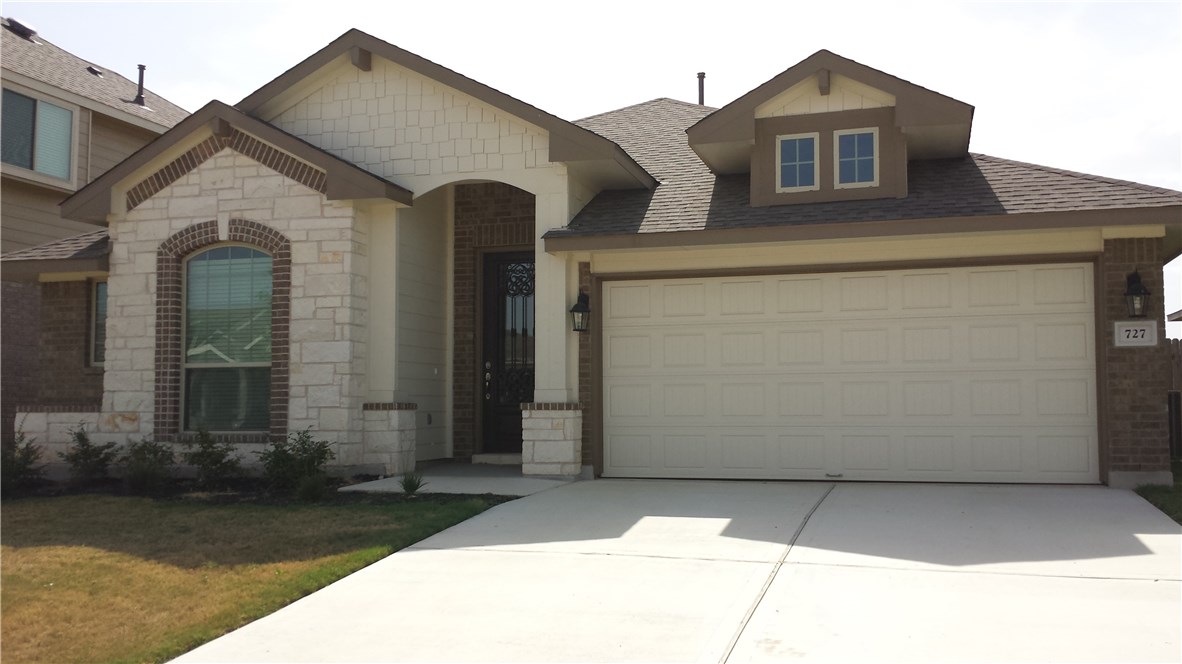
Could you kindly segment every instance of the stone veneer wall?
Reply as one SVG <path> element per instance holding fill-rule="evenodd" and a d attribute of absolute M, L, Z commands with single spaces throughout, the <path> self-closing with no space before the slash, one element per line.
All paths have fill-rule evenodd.
<path fill-rule="evenodd" d="M 454 278 L 453 443 L 453 456 L 466 459 L 477 452 L 479 425 L 477 419 L 476 387 L 479 382 L 479 337 L 478 330 L 480 294 L 478 290 L 481 250 L 525 248 L 533 249 L 535 202 L 532 194 L 502 183 L 456 185 L 454 201 Z"/>
<path fill-rule="evenodd" d="M 381 474 L 392 476 L 415 470 L 416 442 L 416 404 L 395 402 L 363 403 L 364 432 L 363 437 L 364 448 L 362 464 L 380 469 Z"/>
<path fill-rule="evenodd" d="M 559 476 L 570 477 L 577 476 L 581 473 L 583 454 L 582 450 L 583 414 L 578 403 L 523 403 L 522 408 L 523 443 L 522 454 L 522 474 L 527 475 Z"/>
<path fill-rule="evenodd" d="M 327 201 L 320 192 L 225 147 L 184 173 L 169 173 L 169 183 L 111 225 L 113 248 L 110 259 L 108 344 L 102 413 L 137 419 L 136 435 L 154 434 L 156 395 L 158 251 L 168 238 L 200 224 L 206 235 L 216 230 L 217 241 L 264 242 L 248 232 L 281 237 L 291 244 L 290 289 L 288 431 L 312 427 L 316 436 L 338 444 L 336 464 L 361 464 L 366 339 L 368 220 L 350 205 Z M 230 236 L 231 220 L 251 222 L 233 227 L 251 231 Z M 167 410 L 161 416 L 176 418 L 180 413 Z"/>
<path fill-rule="evenodd" d="M 1120 475 L 1129 474 L 1132 485 L 1153 479 L 1164 480 L 1170 471 L 1167 406 L 1170 372 L 1161 298 L 1163 291 L 1162 238 L 1106 240 L 1099 268 L 1101 276 L 1096 302 L 1102 313 L 1098 335 L 1106 356 L 1101 386 L 1104 432 L 1110 484 L 1125 485 Z M 1154 294 L 1150 316 L 1157 322 L 1159 343 L 1157 347 L 1115 348 L 1113 322 L 1129 319 L 1124 295 L 1127 275 L 1137 269 L 1147 289 Z"/>

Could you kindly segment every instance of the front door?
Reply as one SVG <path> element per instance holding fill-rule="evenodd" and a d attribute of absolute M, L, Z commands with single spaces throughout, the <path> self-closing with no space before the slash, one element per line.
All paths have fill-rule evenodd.
<path fill-rule="evenodd" d="M 534 380 L 534 257 L 532 252 L 486 254 L 483 260 L 482 327 L 483 342 L 480 378 L 480 394 L 483 400 L 483 452 L 488 453 L 520 453 L 522 437 L 520 404 L 533 400 Z"/>

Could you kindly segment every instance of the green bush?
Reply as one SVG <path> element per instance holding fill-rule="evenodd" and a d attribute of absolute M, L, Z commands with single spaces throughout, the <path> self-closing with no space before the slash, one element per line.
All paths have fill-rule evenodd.
<path fill-rule="evenodd" d="M 290 434 L 284 439 L 272 442 L 262 451 L 257 453 L 263 466 L 264 473 L 273 491 L 285 493 L 291 493 L 299 489 L 308 478 L 321 477 L 325 475 L 324 468 L 327 462 L 336 457 L 327 441 L 313 439 L 310 429 Z"/>
<path fill-rule="evenodd" d="M 301 478 L 296 491 L 296 495 L 299 500 L 305 502 L 319 502 L 327 498 L 329 491 L 327 477 L 323 474 L 318 474 Z"/>
<path fill-rule="evenodd" d="M 94 483 L 107 478 L 110 465 L 115 462 L 118 454 L 116 442 L 101 444 L 93 443 L 86 432 L 84 423 L 80 423 L 77 427 L 69 431 L 73 441 L 67 451 L 58 453 L 59 457 L 68 464 L 72 482 L 83 485 Z"/>
<path fill-rule="evenodd" d="M 413 471 L 409 471 L 404 474 L 400 480 L 400 485 L 405 496 L 414 496 L 427 484 L 422 474 Z"/>
<path fill-rule="evenodd" d="M 128 492 L 139 495 L 152 495 L 160 492 L 166 487 L 171 476 L 175 462 L 174 453 L 169 445 L 152 441 L 146 438 L 138 442 L 132 441 L 127 445 L 121 458 L 125 470 L 124 481 Z"/>
<path fill-rule="evenodd" d="M 228 442 L 218 442 L 204 427 L 200 427 L 194 436 L 183 441 L 187 451 L 181 454 L 184 463 L 194 466 L 197 472 L 197 485 L 204 488 L 218 488 L 224 486 L 231 480 L 242 475 L 242 469 L 233 444 Z"/>
<path fill-rule="evenodd" d="M 40 464 L 42 450 L 40 446 L 35 445 L 33 439 L 27 439 L 23 431 L 18 430 L 12 443 L 0 446 L 0 492 L 6 496 L 22 492 L 44 482 L 44 464 Z"/>

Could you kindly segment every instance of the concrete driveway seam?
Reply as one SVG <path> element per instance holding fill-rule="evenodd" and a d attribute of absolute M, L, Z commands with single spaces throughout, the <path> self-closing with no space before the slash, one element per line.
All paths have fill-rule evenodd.
<path fill-rule="evenodd" d="M 791 550 L 812 516 L 837 485 L 831 483 L 801 520 L 797 528 L 779 558 L 773 565 L 764 583 L 752 602 L 719 660 L 720 664 L 725 664 L 730 658 L 736 646 L 778 574 Z"/>
<path fill-rule="evenodd" d="M 987 576 L 1024 577 L 1035 578 L 1053 578 L 1075 580 L 1115 581 L 1135 581 L 1149 583 L 1182 583 L 1182 578 L 1176 577 L 1162 577 L 1152 578 L 1128 576 L 1084 575 L 1060 574 L 1037 574 L 1022 572 L 974 569 L 902 568 L 883 565 L 863 565 L 844 563 L 831 563 L 804 561 L 793 561 L 793 565 L 833 568 L 865 569 L 872 570 L 892 570 L 907 569 L 918 572 L 949 574 L 960 574 L 969 573 Z"/>

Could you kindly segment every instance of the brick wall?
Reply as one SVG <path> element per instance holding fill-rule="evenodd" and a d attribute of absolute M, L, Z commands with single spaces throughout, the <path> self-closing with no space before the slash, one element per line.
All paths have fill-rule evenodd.
<path fill-rule="evenodd" d="M 91 283 L 84 281 L 46 283 L 41 285 L 40 327 L 38 352 L 40 359 L 36 373 L 37 394 L 21 401 L 48 405 L 67 404 L 87 405 L 97 411 L 102 399 L 102 368 L 89 366 L 89 356 L 91 307 L 90 296 Z"/>
<path fill-rule="evenodd" d="M 1113 337 L 1113 321 L 1128 320 L 1125 298 L 1126 276 L 1135 270 L 1139 271 L 1144 285 L 1154 295 L 1150 315 L 1157 319 L 1159 341 L 1165 339 L 1161 300 L 1163 291 L 1162 242 L 1161 238 L 1106 240 L 1100 264 L 1101 277 L 1097 302 L 1102 311 L 1100 333 L 1106 358 L 1101 389 L 1107 401 L 1103 402 L 1109 472 L 1156 472 L 1169 470 L 1168 426 L 1166 393 L 1170 383 L 1170 370 L 1164 341 L 1154 348 L 1115 348 Z"/>
<path fill-rule="evenodd" d="M 481 250 L 533 247 L 535 202 L 532 194 L 503 183 L 459 184 L 455 190 L 454 229 L 454 368 L 453 425 L 454 457 L 466 458 L 479 451 L 476 394 L 476 386 L 479 380 L 478 315 L 479 294 L 478 290 Z"/>
<path fill-rule="evenodd" d="M 37 391 L 37 344 L 40 312 L 39 285 L 11 282 L 2 282 L 0 297 L 0 310 L 4 322 L 0 326 L 0 416 L 0 440 L 7 442 L 12 440 L 16 405 L 20 402 L 31 400 Z"/>

